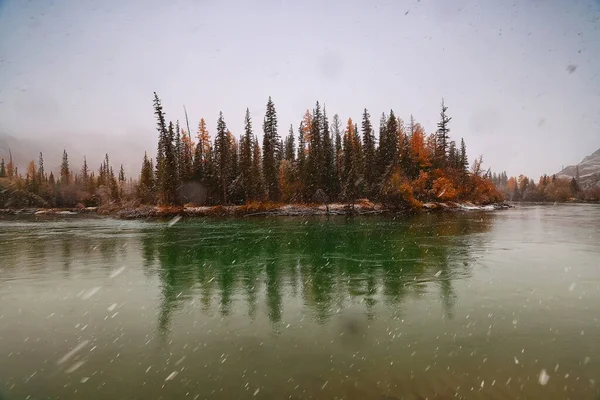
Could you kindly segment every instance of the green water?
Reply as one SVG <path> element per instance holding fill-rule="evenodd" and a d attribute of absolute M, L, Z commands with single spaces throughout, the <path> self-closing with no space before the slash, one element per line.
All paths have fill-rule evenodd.
<path fill-rule="evenodd" d="M 398 218 L 288 218 L 225 220 L 183 220 L 177 223 L 69 218 L 42 221 L 34 219 L 0 220 L 0 389 L 8 399 L 447 399 L 452 398 L 479 399 L 597 399 L 600 392 L 600 206 L 526 206 L 501 212 L 441 214 Z"/>

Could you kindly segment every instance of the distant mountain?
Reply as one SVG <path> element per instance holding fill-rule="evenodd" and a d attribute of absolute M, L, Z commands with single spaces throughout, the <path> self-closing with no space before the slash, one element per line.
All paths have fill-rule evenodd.
<path fill-rule="evenodd" d="M 108 153 L 111 165 L 117 174 L 122 163 L 127 176 L 136 177 L 139 173 L 144 152 L 148 150 L 148 156 L 153 158 L 156 146 L 152 142 L 154 131 L 148 135 L 148 140 L 143 143 L 138 141 L 116 136 L 68 135 L 61 137 L 43 137 L 39 139 L 19 137 L 0 132 L 0 157 L 8 163 L 9 155 L 9 148 L 12 155 L 13 161 L 21 174 L 25 174 L 28 162 L 34 160 L 37 164 L 40 152 L 43 152 L 45 171 L 59 171 L 62 158 L 63 150 L 67 151 L 71 169 L 78 172 L 81 168 L 85 154 L 90 170 L 97 171 L 106 153 Z"/>
<path fill-rule="evenodd" d="M 595 186 L 600 186 L 600 148 L 597 151 L 586 157 L 577 165 L 568 166 L 556 174 L 559 178 L 569 178 L 576 177 L 579 173 L 579 186 L 585 189 Z"/>

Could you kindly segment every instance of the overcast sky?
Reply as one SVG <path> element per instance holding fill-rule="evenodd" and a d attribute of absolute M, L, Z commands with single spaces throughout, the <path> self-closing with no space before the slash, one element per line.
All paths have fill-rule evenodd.
<path fill-rule="evenodd" d="M 434 131 L 442 95 L 446 100 L 452 120 L 451 136 L 455 139 L 465 138 L 471 159 L 483 153 L 485 166 L 515 174 L 537 175 L 559 171 L 561 165 L 576 163 L 600 147 L 600 0 L 516 1 L 421 0 L 407 1 L 348 0 L 252 1 L 0 0 L 0 132 L 19 137 L 66 135 L 74 141 L 85 140 L 86 135 L 127 136 L 138 139 L 148 150 L 155 151 L 156 134 L 152 108 L 152 91 L 159 93 L 169 119 L 184 119 L 182 105 L 186 105 L 192 126 L 205 117 L 212 135 L 220 109 L 234 135 L 242 134 L 245 108 L 249 107 L 259 136 L 267 98 L 271 95 L 277 108 L 281 136 L 294 124 L 295 131 L 306 108 L 313 108 L 316 99 L 325 104 L 330 118 L 337 112 L 344 122 L 349 117 L 358 120 L 364 107 L 368 108 L 377 129 L 381 112 L 391 109 L 406 120 L 412 113 L 428 132 Z"/>

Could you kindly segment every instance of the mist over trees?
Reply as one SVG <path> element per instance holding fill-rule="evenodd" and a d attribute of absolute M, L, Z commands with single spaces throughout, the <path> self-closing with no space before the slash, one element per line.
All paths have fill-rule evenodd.
<path fill-rule="evenodd" d="M 65 150 L 58 177 L 45 171 L 41 152 L 37 165 L 32 161 L 24 174 L 15 170 L 12 160 L 0 162 L 0 184 L 9 187 L 0 196 L 0 207 L 80 207 L 119 204 L 123 206 L 147 205 L 238 205 L 256 202 L 285 203 L 319 203 L 342 202 L 353 205 L 358 199 L 368 199 L 394 209 L 419 209 L 424 202 L 467 201 L 486 204 L 503 200 L 488 174 L 481 170 L 481 158 L 475 160 L 470 169 L 464 139 L 458 143 L 450 137 L 452 118 L 448 116 L 448 107 L 443 100 L 436 132 L 430 134 L 411 116 L 407 124 L 392 111 L 381 114 L 377 136 L 368 110 L 364 109 L 359 123 L 348 117 L 345 123 L 336 113 L 329 119 L 326 107 L 317 101 L 311 110 L 306 110 L 297 126 L 291 125 L 281 131 L 274 101 L 269 96 L 262 124 L 262 144 L 258 138 L 248 108 L 244 118 L 244 131 L 237 137 L 228 129 L 225 115 L 220 112 L 212 139 L 202 117 L 194 134 L 179 125 L 179 121 L 168 121 L 159 96 L 154 92 L 153 104 L 158 142 L 156 157 L 143 154 L 141 171 L 137 177 L 126 177 L 122 165 L 114 170 L 107 155 L 97 171 L 90 169 L 85 158 L 81 167 L 75 169 Z"/>

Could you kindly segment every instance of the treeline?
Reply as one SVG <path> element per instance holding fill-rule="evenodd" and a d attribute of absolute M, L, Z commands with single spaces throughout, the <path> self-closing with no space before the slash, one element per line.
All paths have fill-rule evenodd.
<path fill-rule="evenodd" d="M 537 182 L 533 179 L 521 174 L 517 177 L 508 177 L 505 171 L 498 174 L 492 173 L 490 176 L 493 182 L 506 199 L 513 201 L 540 202 L 565 202 L 569 201 L 594 202 L 600 202 L 600 187 L 581 188 L 578 174 L 570 179 L 566 178 L 560 178 L 555 175 L 550 176 L 546 175 L 542 175 Z"/>
<path fill-rule="evenodd" d="M 258 138 L 248 109 L 245 114 L 244 133 L 236 138 L 227 127 L 223 113 L 219 114 L 215 135 L 212 141 L 204 119 L 200 120 L 195 137 L 191 135 L 186 113 L 186 128 L 167 120 L 159 96 L 154 92 L 154 112 L 158 134 L 158 149 L 155 159 L 144 155 L 140 176 L 136 181 L 126 181 L 122 166 L 116 178 L 107 155 L 96 175 L 88 170 L 86 160 L 78 172 L 71 171 L 65 151 L 59 179 L 45 173 L 41 154 L 38 164 L 32 161 L 24 177 L 12 167 L 12 160 L 0 170 L 0 178 L 4 176 L 19 190 L 22 201 L 9 203 L 3 206 L 46 205 L 59 207 L 86 206 L 133 201 L 144 204 L 175 205 L 234 205 L 254 202 L 301 203 L 355 202 L 360 197 L 383 203 L 391 208 L 420 208 L 426 201 L 470 201 L 484 204 L 503 200 L 491 180 L 481 169 L 481 158 L 475 160 L 470 169 L 464 139 L 458 143 L 450 138 L 450 118 L 443 100 L 436 132 L 428 135 L 423 127 L 411 117 L 407 124 L 392 111 L 380 116 L 378 135 L 374 129 L 369 112 L 365 109 L 359 126 L 350 117 L 344 125 L 337 114 L 329 121 L 325 107 L 317 102 L 312 111 L 306 111 L 296 130 L 291 124 L 285 137 L 280 135 L 275 105 L 270 97 L 262 123 L 262 144 Z"/>
<path fill-rule="evenodd" d="M 109 203 L 119 203 L 133 198 L 133 189 L 134 185 L 131 179 L 127 182 L 122 164 L 116 176 L 107 154 L 99 167 L 97 174 L 89 168 L 85 156 L 81 168 L 75 172 L 70 166 L 66 149 L 63 154 L 59 175 L 55 176 L 53 171 L 46 172 L 44 165 L 43 153 L 40 153 L 37 163 L 33 160 L 29 162 L 26 172 L 23 176 L 14 165 L 11 155 L 7 164 L 4 159 L 0 160 L 0 208 L 49 207 L 91 207 Z"/>
<path fill-rule="evenodd" d="M 490 180 L 481 173 L 481 159 L 475 161 L 470 171 L 464 139 L 458 144 L 449 137 L 451 119 L 443 102 L 437 132 L 427 136 L 423 127 L 411 117 L 407 125 L 391 111 L 381 115 L 377 138 L 368 111 L 364 109 L 360 128 L 350 117 L 344 127 L 337 113 L 330 123 L 325 108 L 317 102 L 312 111 L 307 110 L 296 131 L 291 125 L 286 136 L 280 137 L 275 105 L 269 97 L 262 125 L 262 147 L 255 133 L 249 111 L 246 109 L 244 133 L 237 138 L 228 130 L 223 113 L 219 115 L 215 137 L 212 144 L 203 118 L 199 122 L 195 144 L 189 132 L 172 122 L 167 123 L 160 98 L 154 93 L 154 109 L 159 137 L 156 160 L 144 158 L 138 189 L 139 196 L 145 203 L 174 204 L 192 203 L 215 204 L 241 204 L 251 202 L 324 202 L 341 201 L 352 203 L 359 198 L 366 198 L 392 206 L 418 208 L 426 201 L 468 200 L 480 203 L 500 201 L 501 197 Z"/>

